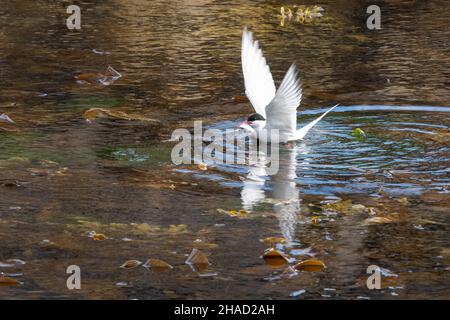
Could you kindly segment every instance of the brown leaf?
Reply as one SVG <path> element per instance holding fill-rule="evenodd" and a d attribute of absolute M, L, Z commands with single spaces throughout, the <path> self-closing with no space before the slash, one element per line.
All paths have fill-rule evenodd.
<path fill-rule="evenodd" d="M 171 265 L 162 260 L 158 259 L 154 259 L 150 258 L 152 259 L 148 259 L 143 266 L 147 268 L 149 268 L 155 271 L 165 271 L 173 268 Z"/>
<path fill-rule="evenodd" d="M 119 267 L 122 268 L 127 269 L 131 269 L 136 267 L 142 264 L 143 263 L 137 260 L 129 260 L 127 261 Z"/>
<path fill-rule="evenodd" d="M 274 248 L 270 248 L 263 254 L 263 258 L 266 263 L 274 267 L 279 267 L 285 265 L 288 261 L 287 257 L 286 256 L 275 249 Z"/>
<path fill-rule="evenodd" d="M 4 179 L 0 181 L 0 186 L 12 188 L 13 187 L 20 187 L 23 185 L 18 181 L 16 180 Z"/>
<path fill-rule="evenodd" d="M 247 215 L 247 211 L 244 209 L 240 209 L 239 212 L 239 216 L 242 217 L 246 217 Z"/>
<path fill-rule="evenodd" d="M 300 262 L 295 265 L 295 269 L 300 270 L 298 271 L 317 272 L 323 271 L 326 267 L 324 263 L 322 261 L 318 260 L 305 260 L 301 262 Z"/>
<path fill-rule="evenodd" d="M 207 269 L 209 264 L 210 264 L 206 255 L 198 249 L 194 248 L 189 256 L 186 260 L 185 263 L 189 265 L 194 266 L 200 271 L 203 271 Z"/>
<path fill-rule="evenodd" d="M 243 103 L 248 102 L 248 100 L 246 96 L 240 95 L 238 95 L 234 97 L 234 102 L 239 103 Z"/>
<path fill-rule="evenodd" d="M 111 120 L 115 120 L 138 121 L 142 121 L 155 123 L 159 123 L 159 121 L 154 119 L 149 118 L 139 115 L 132 115 L 121 111 L 117 111 L 101 108 L 92 108 L 84 112 L 84 118 L 89 121 L 92 121 L 98 118 L 106 118 Z"/>
<path fill-rule="evenodd" d="M 98 74 L 94 73 L 82 73 L 77 75 L 74 77 L 78 80 L 90 81 L 94 81 L 98 76 Z"/>
<path fill-rule="evenodd" d="M 0 276 L 0 286 L 12 286 L 20 284 L 20 282 L 12 278 L 1 275 Z"/>

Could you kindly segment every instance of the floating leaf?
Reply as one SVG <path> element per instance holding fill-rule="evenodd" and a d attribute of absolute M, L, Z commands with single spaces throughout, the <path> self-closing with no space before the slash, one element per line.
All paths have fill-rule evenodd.
<path fill-rule="evenodd" d="M 203 271 L 207 269 L 209 264 L 210 264 L 206 255 L 198 249 L 194 248 L 189 256 L 186 260 L 185 263 L 193 267 L 199 271 Z"/>
<path fill-rule="evenodd" d="M 136 267 L 142 264 L 143 263 L 137 260 L 129 260 L 127 261 L 119 267 L 122 268 L 127 269 L 131 269 Z"/>
<path fill-rule="evenodd" d="M 408 205 L 408 201 L 407 197 L 402 197 L 399 201 L 402 205 L 406 206 Z"/>
<path fill-rule="evenodd" d="M 12 278 L 6 276 L 0 275 L 0 286 L 12 286 L 20 284 L 20 282 Z"/>
<path fill-rule="evenodd" d="M 225 209 L 218 208 L 217 211 L 222 214 L 228 214 L 228 211 L 224 210 Z"/>
<path fill-rule="evenodd" d="M 385 217 L 377 217 L 379 216 L 375 217 L 367 218 L 368 219 L 364 220 L 363 225 L 369 225 L 380 224 L 384 224 L 393 222 L 393 220 L 389 218 Z"/>
<path fill-rule="evenodd" d="M 75 76 L 75 79 L 76 77 L 78 83 L 83 84 L 91 83 L 94 84 L 101 84 L 106 86 L 111 84 L 118 79 L 122 77 L 122 75 L 109 65 L 105 74 L 101 73 L 82 73 Z"/>
<path fill-rule="evenodd" d="M 357 41 L 360 42 L 366 42 L 370 40 L 371 39 L 367 36 L 362 34 L 348 34 L 350 35 L 346 35 L 346 37 Z"/>
<path fill-rule="evenodd" d="M 0 181 L 0 186 L 12 188 L 13 187 L 21 187 L 22 185 L 19 181 L 15 180 L 10 180 L 8 179 L 6 180 L 7 179 Z"/>
<path fill-rule="evenodd" d="M 246 96 L 240 95 L 238 95 L 234 97 L 234 102 L 239 103 L 243 103 L 248 102 L 248 100 Z"/>
<path fill-rule="evenodd" d="M 283 237 L 265 237 L 267 238 L 263 239 L 263 243 L 266 245 L 270 245 L 273 246 L 275 244 L 280 243 L 282 244 L 286 242 L 286 239 Z"/>
<path fill-rule="evenodd" d="M 150 225 L 147 223 L 135 224 L 137 223 L 133 223 L 131 224 L 135 229 L 135 233 L 142 234 L 150 233 L 153 232 L 161 230 L 158 228 L 160 227 Z"/>
<path fill-rule="evenodd" d="M 120 111 L 111 110 L 103 108 L 92 108 L 84 112 L 84 118 L 88 121 L 92 121 L 98 118 L 106 118 L 111 120 L 115 120 L 138 121 L 142 121 L 146 122 L 159 123 L 159 121 L 157 120 L 138 115 L 133 115 Z"/>
<path fill-rule="evenodd" d="M 319 217 L 315 216 L 311 217 L 311 223 L 314 225 L 318 225 L 320 221 Z"/>
<path fill-rule="evenodd" d="M 17 267 L 17 266 L 26 264 L 26 262 L 22 260 L 18 259 L 9 259 L 4 262 L 0 261 L 0 267 Z"/>
<path fill-rule="evenodd" d="M 170 225 L 168 229 L 169 234 L 170 233 L 174 233 L 178 234 L 179 233 L 183 233 L 187 232 L 187 228 L 188 229 L 186 224 L 180 224 L 178 225 Z"/>
<path fill-rule="evenodd" d="M 152 259 L 148 259 L 143 266 L 147 268 L 149 268 L 155 271 L 164 271 L 168 269 L 172 269 L 173 267 L 169 264 L 162 260 L 158 259 L 154 259 L 150 258 Z"/>
<path fill-rule="evenodd" d="M 270 248 L 263 254 L 263 258 L 267 264 L 272 265 L 270 266 L 277 267 L 282 266 L 288 262 L 288 260 L 286 256 L 275 249 L 274 248 Z"/>
<path fill-rule="evenodd" d="M 229 211 L 219 208 L 217 210 L 219 213 L 226 214 L 232 217 L 245 217 L 249 214 L 248 213 L 245 209 L 240 209 L 239 211 L 233 210 L 227 210 Z"/>
<path fill-rule="evenodd" d="M 366 137 L 366 133 L 360 128 L 356 128 L 352 130 L 352 135 L 357 141 L 361 141 L 365 139 Z"/>
<path fill-rule="evenodd" d="M 107 239 L 107 237 L 103 234 L 97 233 L 93 235 L 92 238 L 93 240 L 98 241 L 103 241 Z"/>
<path fill-rule="evenodd" d="M 443 225 L 441 226 L 445 225 L 445 224 L 432 220 L 428 219 L 424 219 L 420 218 L 419 219 L 415 219 L 416 222 L 426 225 Z"/>
<path fill-rule="evenodd" d="M 353 214 L 361 214 L 365 213 L 367 209 L 364 205 L 360 204 L 355 204 L 350 207 L 350 213 Z"/>
<path fill-rule="evenodd" d="M 326 267 L 324 263 L 322 261 L 318 260 L 305 260 L 301 262 L 300 262 L 295 265 L 295 269 L 300 270 L 298 271 L 317 272 L 323 271 Z"/>
<path fill-rule="evenodd" d="M 324 205 L 321 206 L 322 210 L 325 211 L 332 211 L 340 213 L 348 214 L 351 213 L 352 203 L 352 201 L 350 200 L 344 200 L 346 201 L 341 200 L 333 203 L 328 203 Z"/>
<path fill-rule="evenodd" d="M 229 210 L 228 213 L 230 216 L 237 216 L 238 214 L 239 213 L 235 210 Z"/>
<path fill-rule="evenodd" d="M 98 75 L 99 74 L 93 73 L 82 73 L 75 76 L 75 78 L 79 80 L 88 81 L 92 81 L 96 79 Z"/>
<path fill-rule="evenodd" d="M 207 169 L 207 164 L 205 163 L 199 163 L 198 166 L 199 170 L 206 171 Z"/>
<path fill-rule="evenodd" d="M 239 215 L 240 217 L 244 217 L 247 216 L 247 211 L 243 209 L 240 209 L 239 211 Z"/>

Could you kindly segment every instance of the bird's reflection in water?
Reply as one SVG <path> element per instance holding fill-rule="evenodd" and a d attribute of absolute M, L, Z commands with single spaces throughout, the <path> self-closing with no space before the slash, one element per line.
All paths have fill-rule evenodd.
<path fill-rule="evenodd" d="M 300 194 L 296 182 L 297 153 L 308 153 L 304 145 L 288 144 L 279 144 L 278 169 L 274 174 L 269 175 L 268 164 L 269 160 L 262 151 L 258 151 L 259 157 L 257 162 L 249 168 L 249 172 L 243 182 L 243 187 L 241 193 L 241 199 L 243 208 L 249 212 L 253 211 L 254 207 L 263 202 L 273 203 L 273 207 L 278 219 L 281 232 L 286 241 L 286 246 L 290 247 L 296 243 L 296 239 L 295 234 L 296 230 L 297 218 L 300 213 L 300 205 L 301 201 Z M 271 158 L 270 161 L 278 161 Z"/>

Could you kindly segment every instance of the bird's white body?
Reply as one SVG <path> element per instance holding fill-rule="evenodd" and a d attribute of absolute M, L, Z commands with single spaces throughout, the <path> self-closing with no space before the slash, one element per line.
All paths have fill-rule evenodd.
<path fill-rule="evenodd" d="M 310 129 L 320 121 L 325 115 L 337 106 L 332 107 L 317 119 L 313 121 L 301 129 L 297 129 L 297 108 L 300 104 L 302 96 L 302 91 L 298 77 L 298 72 L 296 66 L 292 63 L 277 91 L 268 65 L 257 42 L 253 40 L 252 33 L 245 28 L 243 32 L 242 43 L 242 50 L 241 55 L 246 94 L 258 115 L 262 116 L 263 120 L 246 121 L 241 124 L 241 128 L 248 130 L 254 138 L 271 142 L 273 136 L 277 134 L 278 142 L 283 143 L 303 139 Z"/>

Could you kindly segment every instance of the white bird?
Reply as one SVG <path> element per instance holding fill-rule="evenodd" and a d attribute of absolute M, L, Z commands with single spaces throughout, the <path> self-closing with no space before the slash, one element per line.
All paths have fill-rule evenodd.
<path fill-rule="evenodd" d="M 296 66 L 293 63 L 288 70 L 278 90 L 276 90 L 275 84 L 272 75 L 260 48 L 258 41 L 254 41 L 251 32 L 244 28 L 242 40 L 242 50 L 241 55 L 246 95 L 253 106 L 256 112 L 248 117 L 248 119 L 240 124 L 240 127 L 250 132 L 253 137 L 260 140 L 271 141 L 271 136 L 277 132 L 272 129 L 278 129 L 278 142 L 283 143 L 303 139 L 310 129 L 314 126 L 328 113 L 334 109 L 337 105 L 328 110 L 318 118 L 302 128 L 297 130 L 297 108 L 300 104 L 302 96 L 302 91 Z"/>

